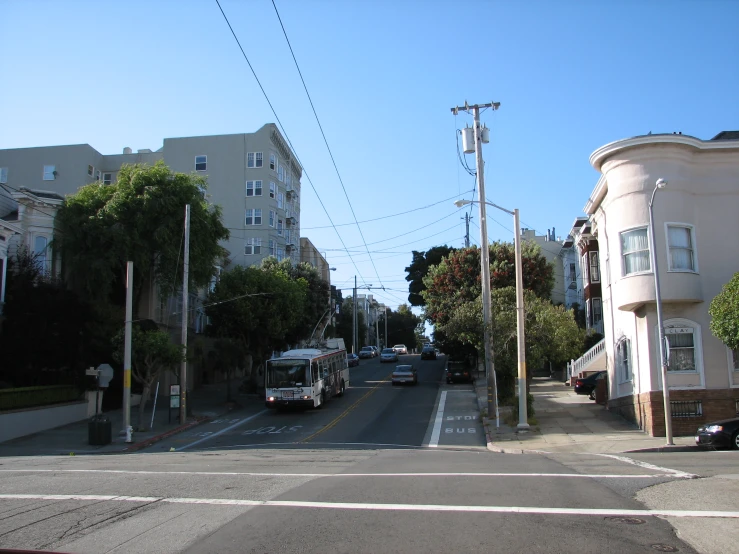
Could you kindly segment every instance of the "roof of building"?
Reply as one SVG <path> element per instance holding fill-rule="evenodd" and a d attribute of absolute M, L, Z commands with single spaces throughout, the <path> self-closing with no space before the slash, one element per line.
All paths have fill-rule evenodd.
<path fill-rule="evenodd" d="M 739 131 L 722 131 L 715 136 L 710 140 L 714 141 L 721 140 L 739 140 Z"/>
<path fill-rule="evenodd" d="M 42 198 L 58 200 L 64 200 L 64 197 L 60 195 L 53 192 L 47 191 L 37 190 L 21 187 L 19 191 L 30 193 L 39 198 Z"/>

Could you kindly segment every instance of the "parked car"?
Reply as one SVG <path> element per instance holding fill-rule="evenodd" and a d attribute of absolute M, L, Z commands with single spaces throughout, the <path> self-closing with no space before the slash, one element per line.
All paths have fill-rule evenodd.
<path fill-rule="evenodd" d="M 421 359 L 424 360 L 426 359 L 435 360 L 437 359 L 437 352 L 433 347 L 429 346 L 424 346 L 421 353 Z"/>
<path fill-rule="evenodd" d="M 446 380 L 448 384 L 455 382 L 473 382 L 472 370 L 467 362 L 462 360 L 451 360 L 447 362 L 446 375 Z"/>
<path fill-rule="evenodd" d="M 408 383 L 416 386 L 418 382 L 417 371 L 412 365 L 397 365 L 391 376 L 392 385 Z"/>
<path fill-rule="evenodd" d="M 600 371 L 583 378 L 579 378 L 575 380 L 574 391 L 580 395 L 588 394 L 590 399 L 595 399 L 595 395 L 596 383 L 598 380 L 606 378 L 607 371 Z"/>
<path fill-rule="evenodd" d="M 374 356 L 376 357 L 380 355 L 380 352 L 377 346 L 371 346 L 372 350 L 373 348 Z"/>
<path fill-rule="evenodd" d="M 359 365 L 359 356 L 355 354 L 351 353 L 347 353 L 347 361 L 348 367 L 355 367 Z"/>
<path fill-rule="evenodd" d="M 715 447 L 726 447 L 734 449 L 739 449 L 739 416 L 737 418 L 722 420 L 706 424 L 698 428 L 695 437 L 696 444 Z"/>
<path fill-rule="evenodd" d="M 386 348 L 382 350 L 380 358 L 381 363 L 390 362 L 398 362 L 398 355 L 394 348 Z"/>
<path fill-rule="evenodd" d="M 364 359 L 372 358 L 375 357 L 375 352 L 371 346 L 365 346 L 360 350 L 359 354 L 359 358 Z"/>
<path fill-rule="evenodd" d="M 398 344 L 394 346 L 393 347 L 393 348 L 397 354 L 407 354 L 408 352 L 406 346 L 403 344 Z"/>

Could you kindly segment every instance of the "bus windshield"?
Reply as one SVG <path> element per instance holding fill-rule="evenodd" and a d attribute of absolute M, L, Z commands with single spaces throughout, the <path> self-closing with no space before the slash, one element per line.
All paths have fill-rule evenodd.
<path fill-rule="evenodd" d="M 267 373 L 266 388 L 273 388 L 304 386 L 310 384 L 310 376 L 307 370 L 307 360 L 284 360 L 276 359 L 267 361 Z"/>

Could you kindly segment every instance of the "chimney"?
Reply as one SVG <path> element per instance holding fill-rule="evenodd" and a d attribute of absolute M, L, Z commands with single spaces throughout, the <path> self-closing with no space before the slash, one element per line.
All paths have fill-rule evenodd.
<path fill-rule="evenodd" d="M 123 154 L 132 154 L 132 149 L 129 147 L 124 147 L 123 152 Z"/>

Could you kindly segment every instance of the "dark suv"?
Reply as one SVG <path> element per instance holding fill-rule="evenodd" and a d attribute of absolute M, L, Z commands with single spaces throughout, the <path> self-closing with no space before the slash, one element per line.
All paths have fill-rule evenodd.
<path fill-rule="evenodd" d="M 421 354 L 421 359 L 424 360 L 428 359 L 431 360 L 436 360 L 437 358 L 436 352 L 435 348 L 429 345 L 423 347 Z"/>
<path fill-rule="evenodd" d="M 467 361 L 463 360 L 452 361 L 447 361 L 446 378 L 447 383 L 458 382 L 473 382 L 474 379 L 470 365 Z"/>

